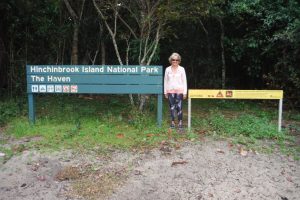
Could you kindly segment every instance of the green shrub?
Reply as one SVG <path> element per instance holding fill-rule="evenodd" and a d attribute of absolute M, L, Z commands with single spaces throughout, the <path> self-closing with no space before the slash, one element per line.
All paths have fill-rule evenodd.
<path fill-rule="evenodd" d="M 267 117 L 260 116 L 256 116 L 251 114 L 243 114 L 229 118 L 227 118 L 219 112 L 214 112 L 214 114 L 211 114 L 208 120 L 214 131 L 227 135 L 236 136 L 241 135 L 256 139 L 283 139 L 285 136 L 284 132 L 278 132 L 276 125 L 271 123 L 271 120 Z"/>
<path fill-rule="evenodd" d="M 20 107 L 19 107 L 17 102 L 11 101 L 3 101 L 5 102 L 0 102 L 0 126 L 2 126 L 9 122 L 8 121 L 14 117 L 15 117 L 22 113 L 20 113 Z"/>

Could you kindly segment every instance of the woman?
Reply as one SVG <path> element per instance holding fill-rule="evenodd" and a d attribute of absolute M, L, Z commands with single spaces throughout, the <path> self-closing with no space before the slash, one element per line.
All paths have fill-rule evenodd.
<path fill-rule="evenodd" d="M 170 127 L 175 129 L 175 111 L 177 111 L 178 121 L 178 128 L 181 129 L 183 128 L 182 121 L 183 116 L 182 109 L 182 100 L 187 98 L 187 83 L 185 69 L 181 66 L 179 65 L 181 61 L 181 56 L 177 53 L 171 53 L 173 54 L 169 57 L 169 61 L 171 65 L 171 66 L 167 67 L 165 71 L 164 82 L 164 92 L 165 98 L 169 99 L 169 104 L 171 116 L 171 123 Z"/>

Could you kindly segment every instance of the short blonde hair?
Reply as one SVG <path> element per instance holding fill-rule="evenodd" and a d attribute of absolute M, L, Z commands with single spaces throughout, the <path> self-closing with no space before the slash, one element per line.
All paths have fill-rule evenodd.
<path fill-rule="evenodd" d="M 177 53 L 172 53 L 168 60 L 169 60 L 170 63 L 172 63 L 172 59 L 174 59 L 174 57 L 177 57 L 179 61 L 180 64 L 181 60 L 181 56 Z"/>

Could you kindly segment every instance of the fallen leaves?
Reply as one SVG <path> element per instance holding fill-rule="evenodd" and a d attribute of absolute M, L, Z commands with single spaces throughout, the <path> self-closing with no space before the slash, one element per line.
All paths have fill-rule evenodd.
<path fill-rule="evenodd" d="M 170 127 L 168 130 L 168 139 L 170 140 L 172 137 L 172 129 Z"/>
<path fill-rule="evenodd" d="M 292 183 L 293 183 L 293 181 L 291 177 L 289 176 L 285 178 L 287 179 L 286 180 Z"/>
<path fill-rule="evenodd" d="M 218 153 L 225 154 L 225 152 L 223 150 L 219 149 L 216 151 Z"/>
<path fill-rule="evenodd" d="M 28 163 L 28 165 L 31 165 L 31 170 L 33 171 L 37 171 L 41 168 L 46 166 L 48 164 L 48 160 L 46 159 L 40 159 L 42 160 L 38 160 L 37 162 L 32 163 Z"/>
<path fill-rule="evenodd" d="M 39 169 L 40 165 L 38 164 L 36 164 L 32 166 L 31 169 L 33 171 L 37 171 Z"/>
<path fill-rule="evenodd" d="M 175 144 L 175 149 L 177 150 L 181 148 L 181 145 L 178 143 Z"/>
<path fill-rule="evenodd" d="M 197 130 L 197 133 L 200 135 L 205 135 L 209 132 L 206 130 Z"/>
<path fill-rule="evenodd" d="M 55 179 L 61 181 L 68 180 L 72 180 L 80 178 L 81 174 L 79 169 L 76 167 L 71 166 L 67 166 L 56 174 Z"/>
<path fill-rule="evenodd" d="M 163 140 L 160 145 L 160 151 L 163 151 L 165 153 L 170 153 L 172 151 L 170 147 L 168 146 L 170 145 L 169 142 Z"/>
<path fill-rule="evenodd" d="M 122 133 L 120 133 L 115 136 L 119 139 L 123 139 L 124 138 L 124 134 Z"/>
<path fill-rule="evenodd" d="M 236 193 L 240 193 L 241 191 L 241 189 L 236 189 L 235 191 Z"/>
<path fill-rule="evenodd" d="M 37 180 L 41 181 L 45 181 L 46 179 L 46 177 L 42 175 L 41 176 L 37 176 Z"/>
<path fill-rule="evenodd" d="M 156 135 L 154 134 L 150 134 L 152 133 L 145 135 L 150 138 Z"/>
<path fill-rule="evenodd" d="M 176 166 L 174 165 L 185 164 L 189 163 L 186 161 L 174 161 L 173 163 L 172 161 L 171 167 Z"/>
<path fill-rule="evenodd" d="M 18 145 L 14 145 L 12 148 L 13 152 L 15 153 L 24 152 L 22 151 L 26 150 L 25 145 L 23 144 L 16 144 Z"/>
<path fill-rule="evenodd" d="M 240 155 L 243 156 L 247 156 L 248 155 L 248 151 L 243 149 L 243 147 L 242 146 L 238 146 L 238 150 Z"/>
<path fill-rule="evenodd" d="M 19 187 L 24 187 L 28 184 L 24 183 Z"/>
<path fill-rule="evenodd" d="M 247 156 L 248 155 L 248 151 L 247 151 L 242 148 L 240 148 L 239 152 L 241 156 Z"/>
<path fill-rule="evenodd" d="M 232 149 L 234 145 L 230 142 L 229 142 L 227 146 L 228 146 L 229 149 Z"/>
<path fill-rule="evenodd" d="M 142 175 L 142 172 L 138 170 L 134 170 L 133 174 L 136 175 Z"/>
<path fill-rule="evenodd" d="M 209 198 L 210 197 L 214 197 L 214 195 L 212 193 L 208 193 Z"/>
<path fill-rule="evenodd" d="M 123 181 L 127 179 L 128 171 L 126 167 L 116 168 L 108 168 L 96 170 L 97 171 L 91 170 L 88 166 L 88 168 L 83 169 L 83 174 L 77 179 L 73 181 L 71 185 L 72 187 L 68 195 L 72 197 L 79 197 L 85 199 L 103 199 L 107 196 L 111 194 Z M 139 175 L 139 172 L 137 170 L 136 175 Z"/>

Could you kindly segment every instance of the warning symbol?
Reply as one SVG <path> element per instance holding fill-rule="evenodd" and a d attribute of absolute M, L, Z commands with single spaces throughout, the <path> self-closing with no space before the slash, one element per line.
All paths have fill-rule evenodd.
<path fill-rule="evenodd" d="M 233 92 L 231 91 L 226 91 L 226 97 L 232 97 L 233 96 Z"/>
<path fill-rule="evenodd" d="M 223 95 L 221 91 L 220 90 L 216 97 L 223 97 Z"/>

